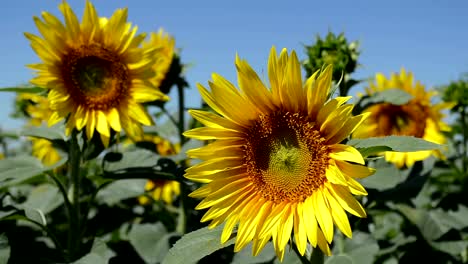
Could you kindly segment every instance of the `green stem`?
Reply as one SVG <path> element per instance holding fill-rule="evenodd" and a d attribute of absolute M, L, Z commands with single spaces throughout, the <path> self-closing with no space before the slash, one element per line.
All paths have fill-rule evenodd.
<path fill-rule="evenodd" d="M 74 260 L 80 252 L 81 242 L 81 219 L 80 196 L 80 188 L 81 182 L 80 173 L 81 157 L 80 148 L 78 144 L 78 131 L 74 129 L 70 138 L 69 157 L 68 171 L 71 182 L 72 194 L 72 209 L 69 216 L 69 220 L 70 228 L 69 226 L 68 246 L 69 260 Z"/>
<path fill-rule="evenodd" d="M 72 211 L 72 204 L 71 204 L 69 199 L 68 198 L 67 192 L 65 187 L 62 183 L 56 176 L 54 172 L 47 173 L 47 175 L 54 181 L 58 188 L 64 199 L 65 207 L 68 215 L 70 216 L 70 215 Z"/>
<path fill-rule="evenodd" d="M 320 264 L 324 263 L 324 255 L 321 249 L 317 247 L 313 249 L 312 254 L 310 259 L 310 263 L 315 264 Z"/>
<path fill-rule="evenodd" d="M 178 123 L 170 113 L 163 107 L 161 107 L 162 112 L 167 115 L 169 119 L 174 125 L 178 127 L 178 129 L 180 129 Z"/>
<path fill-rule="evenodd" d="M 178 83 L 177 85 L 178 99 L 178 121 L 177 125 L 178 129 L 180 145 L 182 147 L 186 141 L 185 137 L 182 135 L 185 130 L 185 107 L 184 86 Z M 180 207 L 176 231 L 181 234 L 185 234 L 187 222 L 187 216 L 188 210 L 187 205 L 185 200 L 188 193 L 185 186 L 184 182 L 180 182 L 181 195 L 180 196 Z"/>
<path fill-rule="evenodd" d="M 463 171 L 465 175 L 467 174 L 468 158 L 468 153 L 467 149 L 468 141 L 468 130 L 466 122 L 466 112 L 465 107 L 462 107 L 461 110 L 462 133 L 463 141 L 463 147 L 462 145 L 463 151 L 463 156 L 462 161 Z"/>
<path fill-rule="evenodd" d="M 185 131 L 185 105 L 184 90 L 184 86 L 180 84 L 177 84 L 178 98 L 178 116 L 179 114 L 178 121 L 178 127 L 180 139 L 180 146 L 183 146 L 186 140 L 182 133 Z"/>

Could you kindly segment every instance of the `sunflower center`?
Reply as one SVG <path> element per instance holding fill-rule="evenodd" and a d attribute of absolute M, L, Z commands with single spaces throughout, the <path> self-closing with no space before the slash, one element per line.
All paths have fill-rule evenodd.
<path fill-rule="evenodd" d="M 378 126 L 379 135 L 385 136 L 392 135 L 403 135 L 419 137 L 423 137 L 424 135 L 426 120 L 428 116 L 426 107 L 419 104 L 410 102 L 409 104 L 403 105 L 382 104 L 378 106 L 375 116 Z"/>
<path fill-rule="evenodd" d="M 293 202 L 302 201 L 310 195 L 326 181 L 325 170 L 328 165 L 328 148 L 324 144 L 324 140 L 318 131 L 306 116 L 298 113 L 278 112 L 267 115 L 262 115 L 248 131 L 244 152 L 244 161 L 247 167 L 247 171 L 256 189 L 263 197 L 276 203 L 284 201 Z"/>
<path fill-rule="evenodd" d="M 106 110 L 110 108 L 115 107 L 128 96 L 130 84 L 129 70 L 125 64 L 121 61 L 121 57 L 116 53 L 97 44 L 85 45 L 69 50 L 63 58 L 63 63 L 61 68 L 61 72 L 64 82 L 65 88 L 75 102 L 88 108 L 98 110 Z"/>

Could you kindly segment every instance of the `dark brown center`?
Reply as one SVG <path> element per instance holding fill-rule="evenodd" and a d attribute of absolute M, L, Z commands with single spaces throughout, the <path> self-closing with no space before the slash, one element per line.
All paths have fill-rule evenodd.
<path fill-rule="evenodd" d="M 324 144 L 324 140 L 315 126 L 306 116 L 298 113 L 283 112 L 279 111 L 271 114 L 261 116 L 248 131 L 244 151 L 244 162 L 247 167 L 247 171 L 252 181 L 263 197 L 276 203 L 284 201 L 293 202 L 302 202 L 326 181 L 325 171 L 328 165 L 329 153 L 328 147 Z"/>
<path fill-rule="evenodd" d="M 61 68 L 62 77 L 67 91 L 75 102 L 88 108 L 96 110 L 106 110 L 119 105 L 121 101 L 128 97 L 129 89 L 131 82 L 129 75 L 129 71 L 126 64 L 122 63 L 121 58 L 118 54 L 97 44 L 85 45 L 69 50 L 63 58 Z"/>

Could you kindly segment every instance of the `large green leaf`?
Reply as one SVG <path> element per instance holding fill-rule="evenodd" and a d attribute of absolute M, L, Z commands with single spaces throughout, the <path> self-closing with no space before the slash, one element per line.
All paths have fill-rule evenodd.
<path fill-rule="evenodd" d="M 355 147 L 356 148 L 367 148 L 379 146 L 385 146 L 391 148 L 392 151 L 403 152 L 411 152 L 427 150 L 432 150 L 441 148 L 441 145 L 427 141 L 423 139 L 410 136 L 388 136 L 386 137 L 375 137 L 363 139 L 351 139 L 347 144 Z"/>
<path fill-rule="evenodd" d="M 223 228 L 223 224 L 213 229 L 205 227 L 189 233 L 185 235 L 175 243 L 175 244 L 168 252 L 162 263 L 165 264 L 183 264 L 194 263 L 206 256 L 220 249 L 228 246 L 234 244 L 235 239 L 231 239 L 221 245 L 220 239 Z"/>
<path fill-rule="evenodd" d="M 113 182 L 105 187 L 101 190 L 99 192 L 97 196 L 97 200 L 105 203 L 109 205 L 114 205 L 122 200 L 137 197 L 144 193 L 144 187 L 147 181 L 148 180 L 142 179 L 124 179 Z"/>
<path fill-rule="evenodd" d="M 42 164 L 39 160 L 31 156 L 16 156 L 18 157 L 8 158 L 0 161 L 0 189 L 14 185 L 20 183 L 40 174 L 48 169 L 42 165 Z"/>
<path fill-rule="evenodd" d="M 91 249 L 90 253 L 89 253 L 78 260 L 72 263 L 73 264 L 90 264 L 109 263 L 110 258 L 111 258 L 116 254 L 110 249 L 109 249 L 104 241 L 98 238 L 96 238 Z"/>
<path fill-rule="evenodd" d="M 10 247 L 9 245 L 7 236 L 3 233 L 1 234 L 0 235 L 0 263 L 8 263 L 8 260 L 10 256 Z"/>
<path fill-rule="evenodd" d="M 105 171 L 112 171 L 124 169 L 131 167 L 148 167 L 156 165 L 158 159 L 157 155 L 147 150 L 139 149 L 140 150 L 127 151 L 122 153 L 121 159 L 114 162 L 106 162 Z"/>
<path fill-rule="evenodd" d="M 421 233 L 424 238 L 429 242 L 439 239 L 443 235 L 451 229 L 460 229 L 465 228 L 468 224 L 466 220 L 468 215 L 466 207 L 462 207 L 456 212 L 450 212 L 442 211 L 442 209 L 433 210 L 429 211 L 421 209 L 412 208 L 404 204 L 398 204 L 394 207 L 409 219 L 409 220 L 417 226 Z"/>
<path fill-rule="evenodd" d="M 380 191 L 383 190 L 389 189 L 394 187 L 405 180 L 406 176 L 402 172 L 392 165 L 392 166 L 381 167 L 377 169 L 375 173 L 369 177 L 364 178 L 360 180 L 364 187 L 376 189 Z"/>
<path fill-rule="evenodd" d="M 365 98 L 361 101 L 362 105 L 367 105 L 385 102 L 388 103 L 395 105 L 402 105 L 408 103 L 413 97 L 412 95 L 400 89 L 394 88 L 393 89 L 389 89 L 376 93 L 371 97 Z"/>
<path fill-rule="evenodd" d="M 252 254 L 252 244 L 250 243 L 243 249 L 239 252 L 235 254 L 233 260 L 230 264 L 250 264 L 265 263 L 269 263 L 275 256 L 275 252 L 273 246 L 274 245 L 270 242 L 266 244 L 266 245 L 258 255 L 254 257 Z"/>
<path fill-rule="evenodd" d="M 373 237 L 368 234 L 363 232 L 355 231 L 353 234 L 353 238 L 351 239 L 342 238 L 336 241 L 336 245 L 333 251 L 334 253 L 334 257 L 328 258 L 326 263 L 356 263 L 369 264 L 374 263 L 377 254 L 379 250 L 379 246 Z M 342 257 L 344 258 L 337 258 Z"/>
<path fill-rule="evenodd" d="M 26 202 L 22 203 L 20 206 L 24 208 L 33 208 L 40 211 L 44 214 L 46 214 L 52 211 L 61 205 L 64 201 L 64 199 L 58 188 L 56 186 L 49 184 L 42 184 L 35 187 L 32 190 L 27 199 Z"/>
<path fill-rule="evenodd" d="M 54 126 L 50 127 L 46 126 L 48 125 L 43 125 L 38 127 L 34 126 L 27 127 L 20 131 L 20 134 L 24 136 L 28 136 L 40 138 L 43 138 L 51 140 L 66 140 L 66 137 L 64 132 L 65 130 L 64 125 L 61 123 Z"/>
<path fill-rule="evenodd" d="M 330 257 L 325 261 L 325 264 L 350 264 L 361 263 L 360 261 L 356 262 L 354 262 L 352 258 L 350 256 L 346 255 L 334 255 Z"/>
<path fill-rule="evenodd" d="M 128 235 L 130 242 L 133 246 L 139 255 L 144 259 L 146 263 L 160 263 L 163 259 L 169 250 L 169 238 L 175 235 L 174 233 L 168 233 L 164 225 L 159 222 L 155 224 L 139 224 L 133 225 Z"/>

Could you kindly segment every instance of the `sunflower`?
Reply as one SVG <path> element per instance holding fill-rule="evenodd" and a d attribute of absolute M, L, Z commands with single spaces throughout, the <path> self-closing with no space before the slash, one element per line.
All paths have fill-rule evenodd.
<path fill-rule="evenodd" d="M 172 204 L 174 198 L 180 194 L 180 186 L 179 182 L 175 181 L 165 180 L 149 180 L 145 186 L 145 191 L 149 192 L 150 196 L 156 201 L 161 200 L 168 204 Z M 138 201 L 142 204 L 146 204 L 151 203 L 147 196 L 139 196 Z"/>
<path fill-rule="evenodd" d="M 180 194 L 180 186 L 179 182 L 175 181 L 159 179 L 157 180 L 148 180 L 145 186 L 145 190 L 155 201 L 162 200 L 168 204 L 172 204 L 174 198 Z M 155 145 L 155 150 L 159 155 L 164 156 L 168 156 L 177 154 L 180 150 L 180 144 L 172 144 L 170 141 L 156 135 L 150 134 L 143 134 L 145 135 L 132 139 L 136 143 L 144 142 L 146 143 L 150 143 Z M 146 196 L 139 196 L 138 201 L 142 204 L 150 204 L 150 199 Z"/>
<path fill-rule="evenodd" d="M 128 135 L 136 135 L 142 133 L 141 125 L 152 125 L 152 119 L 140 103 L 160 99 L 168 99 L 165 95 L 158 91 L 149 81 L 155 74 L 152 67 L 155 62 L 155 54 L 158 50 L 153 47 L 142 48 L 141 44 L 146 34 L 136 35 L 137 27 L 133 27 L 127 20 L 127 9 L 119 9 L 108 19 L 104 17 L 99 17 L 93 5 L 87 0 L 81 25 L 68 3 L 64 2 L 58 7 L 64 16 L 64 24 L 56 17 L 46 12 L 42 12 L 42 20 L 34 16 L 34 21 L 42 37 L 28 33 L 24 34 L 31 41 L 31 46 L 43 62 L 28 66 L 37 71 L 37 76 L 31 80 L 33 84 L 50 89 L 48 96 L 53 113 L 47 122 L 52 125 L 67 117 L 66 130 L 67 135 L 75 128 L 79 131 L 85 127 L 87 138 L 91 139 L 96 129 L 104 144 L 108 145 L 112 130 L 118 132 L 123 129 Z"/>
<path fill-rule="evenodd" d="M 34 126 L 41 126 L 43 122 L 48 120 L 48 119 L 52 113 L 47 97 L 40 95 L 42 94 L 30 93 L 21 93 L 17 96 L 16 100 L 19 104 L 23 106 L 25 112 L 29 118 L 28 123 Z"/>
<path fill-rule="evenodd" d="M 30 138 L 30 139 L 32 143 L 32 155 L 38 158 L 43 164 L 47 166 L 51 166 L 58 162 L 61 158 L 61 157 L 59 153 L 54 147 L 52 142 L 46 139 L 42 138 Z"/>
<path fill-rule="evenodd" d="M 48 117 L 52 114 L 52 110 L 50 108 L 48 99 L 40 94 L 30 93 L 21 93 L 17 96 L 16 100 L 18 104 L 23 106 L 25 114 L 29 117 L 27 125 L 32 126 L 40 126 L 47 121 Z M 38 158 L 44 165 L 49 166 L 53 165 L 61 159 L 60 153 L 54 148 L 53 144 L 50 140 L 42 138 L 28 137 L 31 141 L 32 145 L 32 155 Z"/>
<path fill-rule="evenodd" d="M 218 74 L 212 74 L 213 81 L 209 83 L 211 91 L 198 84 L 198 88 L 205 102 L 218 114 L 197 110 L 189 110 L 190 114 L 206 126 L 186 131 L 184 135 L 194 139 L 215 141 L 203 147 L 189 150 L 187 155 L 204 161 L 187 169 L 185 178 L 208 184 L 189 194 L 195 198 L 204 198 L 195 209 L 209 209 L 202 218 L 202 222 L 211 220 L 210 228 L 226 222 L 221 237 L 222 244 L 229 239 L 234 227 L 238 225 L 235 251 L 239 251 L 253 240 L 253 255 L 257 255 L 271 238 L 277 255 L 282 260 L 284 256 L 285 248 L 293 232 L 295 243 L 300 254 L 304 255 L 307 243 L 319 248 L 327 255 L 331 254 L 329 246 L 333 239 L 334 223 L 346 236 L 351 237 L 352 233 L 346 211 L 359 217 L 366 217 L 366 211 L 352 195 L 367 195 L 366 189 L 354 179 L 369 176 L 373 171 L 364 166 L 363 156 L 354 148 L 340 143 L 363 121 L 366 115 L 351 116 L 352 105 L 344 103 L 352 97 L 338 97 L 331 100 L 332 67 L 328 66 L 322 71 L 317 71 L 303 85 L 299 61 L 294 51 L 289 56 L 286 49 L 282 49 L 279 58 L 273 46 L 268 60 L 268 74 L 271 88 L 267 88 L 247 62 L 236 57 L 239 89 Z"/>
<path fill-rule="evenodd" d="M 444 116 L 442 111 L 451 107 L 452 103 L 440 103 L 436 104 L 432 103 L 433 96 L 436 95 L 436 91 L 426 91 L 424 86 L 418 81 L 414 82 L 414 78 L 411 72 L 407 73 L 405 69 L 401 69 L 400 74 L 392 73 L 388 80 L 383 74 L 378 73 L 375 78 L 375 82 L 371 82 L 365 90 L 367 94 L 371 96 L 379 92 L 389 89 L 400 89 L 411 95 L 412 99 L 407 103 L 400 105 L 396 105 L 388 103 L 378 103 L 367 108 L 363 111 L 371 114 L 356 131 L 351 135 L 356 138 L 379 137 L 393 135 L 401 135 L 418 137 L 428 141 L 440 144 L 445 144 L 446 140 L 441 131 L 449 131 L 450 127 L 442 121 Z M 401 168 L 405 166 L 410 167 L 417 161 L 423 160 L 433 155 L 443 159 L 443 156 L 440 150 L 432 150 L 428 151 L 404 152 L 386 152 L 385 157 L 387 161 L 394 163 L 397 167 Z"/>
<path fill-rule="evenodd" d="M 153 68 L 156 74 L 151 80 L 151 81 L 154 86 L 159 88 L 161 84 L 165 78 L 170 68 L 173 59 L 175 54 L 175 42 L 174 38 L 167 33 L 161 28 L 157 33 L 152 32 L 148 41 L 143 42 L 143 48 L 157 48 L 156 60 L 154 64 L 153 63 Z"/>

